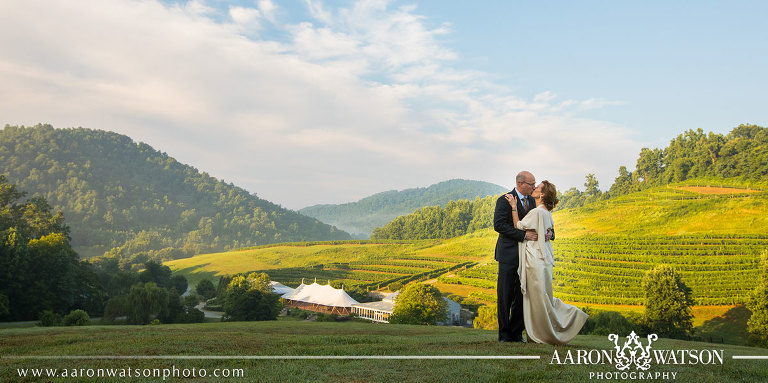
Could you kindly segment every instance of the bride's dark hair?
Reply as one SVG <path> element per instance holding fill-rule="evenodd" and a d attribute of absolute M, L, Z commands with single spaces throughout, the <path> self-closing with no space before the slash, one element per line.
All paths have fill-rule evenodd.
<path fill-rule="evenodd" d="M 546 180 L 542 181 L 541 199 L 544 205 L 548 210 L 552 211 L 559 201 L 557 197 L 557 191 L 555 185 Z"/>

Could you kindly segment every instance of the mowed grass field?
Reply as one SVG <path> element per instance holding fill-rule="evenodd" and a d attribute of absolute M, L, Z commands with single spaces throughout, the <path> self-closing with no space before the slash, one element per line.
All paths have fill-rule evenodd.
<path fill-rule="evenodd" d="M 498 343 L 494 331 L 453 327 L 386 325 L 356 322 L 321 323 L 282 318 L 271 322 L 242 322 L 144 326 L 91 326 L 87 327 L 0 329 L 0 381 L 90 382 L 93 378 L 19 378 L 20 369 L 31 376 L 32 369 L 67 370 L 125 369 L 140 370 L 205 369 L 209 377 L 191 381 L 304 382 L 342 381 L 347 382 L 573 382 L 590 380 L 590 373 L 618 372 L 613 364 L 551 364 L 555 350 L 562 361 L 569 351 L 575 355 L 580 350 L 609 350 L 615 345 L 604 336 L 577 336 L 569 346 Z M 732 357 L 748 355 L 768 355 L 768 350 L 739 346 L 661 339 L 652 344 L 653 350 L 723 350 L 723 363 L 700 365 L 657 365 L 654 361 L 649 372 L 676 372 L 676 382 L 753 382 L 768 381 L 768 363 L 764 360 L 741 360 Z M 525 356 L 539 359 L 378 359 L 388 356 Z M 373 359 L 247 359 L 251 356 L 367 356 Z M 244 377 L 221 380 L 211 376 L 216 369 L 242 369 Z M 162 378 L 107 379 L 97 381 L 162 381 Z M 125 359 L 87 359 L 82 356 L 121 357 Z M 41 359 L 36 357 L 55 355 L 55 359 Z M 641 337 L 644 346 L 649 341 Z M 165 381 L 182 381 L 172 378 Z"/>

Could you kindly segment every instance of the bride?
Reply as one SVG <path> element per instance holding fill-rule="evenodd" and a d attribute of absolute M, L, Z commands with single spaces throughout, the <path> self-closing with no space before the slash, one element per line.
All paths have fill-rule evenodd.
<path fill-rule="evenodd" d="M 551 211 L 557 203 L 555 186 L 546 180 L 538 185 L 531 195 L 536 200 L 536 207 L 527 213 L 523 220 L 519 220 L 517 212 L 517 197 L 512 194 L 504 195 L 512 206 L 513 220 L 517 228 L 523 230 L 534 230 L 539 234 L 537 241 L 525 241 L 519 248 L 519 257 L 520 261 L 518 272 L 520 276 L 525 327 L 528 338 L 538 343 L 562 345 L 572 340 L 578 333 L 584 324 L 588 316 L 576 307 L 565 303 L 553 296 L 552 282 L 554 261 L 552 243 L 546 240 L 544 234 L 553 229 L 553 222 Z"/>

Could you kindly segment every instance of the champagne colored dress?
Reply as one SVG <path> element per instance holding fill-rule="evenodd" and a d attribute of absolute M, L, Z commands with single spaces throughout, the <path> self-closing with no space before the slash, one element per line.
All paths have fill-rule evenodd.
<path fill-rule="evenodd" d="M 539 343 L 558 345 L 566 344 L 576 336 L 586 321 L 588 315 L 576 307 L 565 303 L 553 296 L 552 284 L 554 260 L 553 247 L 551 241 L 546 241 L 545 236 L 547 229 L 553 228 L 553 221 L 551 212 L 542 205 L 531 210 L 522 220 L 517 223 L 517 228 L 523 230 L 535 230 L 539 236 L 537 241 L 524 241 L 519 248 L 519 257 L 520 261 L 518 271 L 520 277 L 522 294 L 524 298 L 523 302 L 524 320 L 526 332 L 529 339 Z"/>

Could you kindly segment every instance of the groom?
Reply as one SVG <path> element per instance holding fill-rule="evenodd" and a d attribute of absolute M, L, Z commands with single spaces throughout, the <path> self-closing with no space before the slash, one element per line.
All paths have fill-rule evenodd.
<path fill-rule="evenodd" d="M 495 258 L 499 265 L 497 285 L 497 300 L 499 333 L 498 340 L 504 342 L 525 342 L 521 335 L 524 329 L 523 308 L 523 298 L 520 288 L 520 282 L 518 272 L 519 259 L 518 252 L 518 244 L 525 239 L 535 241 L 538 237 L 535 231 L 523 231 L 514 227 L 512 214 L 513 209 L 503 194 L 497 199 L 494 214 L 494 228 L 499 234 L 495 250 Z M 528 211 L 535 207 L 535 202 L 531 194 L 535 187 L 535 177 L 529 171 L 522 171 L 517 175 L 515 190 L 508 192 L 517 196 L 517 215 L 521 221 Z"/>

